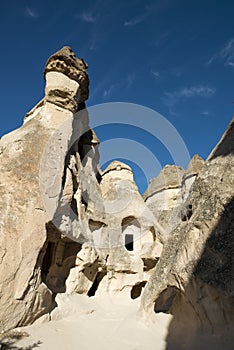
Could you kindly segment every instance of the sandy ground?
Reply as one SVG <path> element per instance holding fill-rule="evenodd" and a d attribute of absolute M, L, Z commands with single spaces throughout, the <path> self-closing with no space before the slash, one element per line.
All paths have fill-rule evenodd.
<path fill-rule="evenodd" d="M 51 321 L 42 323 L 42 321 L 37 322 L 31 326 L 20 328 L 31 335 L 14 344 L 19 347 L 23 347 L 38 343 L 37 349 L 44 350 L 44 349 L 69 350 L 73 349 L 86 350 L 120 350 L 158 350 L 165 349 L 166 342 L 167 328 L 172 316 L 160 313 L 156 315 L 155 323 L 144 322 L 139 316 L 138 312 L 139 308 L 139 299 L 134 300 L 125 298 L 95 297 L 89 298 L 85 296 L 74 295 L 70 296 L 62 295 L 57 296 L 58 308 L 53 311 Z"/>

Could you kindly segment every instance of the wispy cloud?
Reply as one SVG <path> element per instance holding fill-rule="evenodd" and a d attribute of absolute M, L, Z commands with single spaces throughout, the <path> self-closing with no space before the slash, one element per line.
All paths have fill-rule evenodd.
<path fill-rule="evenodd" d="M 197 86 L 185 87 L 179 90 L 171 92 L 165 92 L 162 98 L 163 103 L 169 107 L 171 107 L 178 103 L 183 99 L 188 99 L 194 97 L 198 97 L 207 98 L 211 97 L 215 94 L 216 90 L 216 89 L 212 87 L 199 85 L 200 86 Z"/>
<path fill-rule="evenodd" d="M 110 96 L 113 90 L 114 90 L 116 86 L 117 85 L 113 84 L 111 85 L 106 89 L 104 90 L 103 95 L 103 99 L 108 99 Z"/>
<path fill-rule="evenodd" d="M 31 8 L 27 7 L 25 10 L 25 12 L 26 16 L 30 17 L 34 19 L 38 18 L 39 16 L 39 15 L 36 11 Z"/>
<path fill-rule="evenodd" d="M 151 73 L 153 77 L 157 80 L 159 79 L 160 75 L 161 74 L 157 71 L 151 70 Z"/>
<path fill-rule="evenodd" d="M 129 20 L 124 22 L 124 26 L 128 27 L 132 27 L 136 25 L 141 23 L 146 20 L 146 19 L 151 13 L 151 9 L 148 7 L 147 7 L 144 13 Z"/>
<path fill-rule="evenodd" d="M 127 76 L 126 88 L 127 86 L 128 90 L 133 84 L 136 78 L 136 74 L 134 73 L 130 74 Z"/>
<path fill-rule="evenodd" d="M 154 45 L 152 46 L 160 46 L 162 44 L 167 43 L 165 42 L 169 39 L 171 32 L 169 31 L 167 31 L 157 36 L 154 40 L 152 44 Z"/>
<path fill-rule="evenodd" d="M 213 64 L 212 63 L 216 60 L 220 60 L 224 61 L 224 65 L 227 66 L 234 67 L 234 38 L 231 38 L 226 44 L 220 51 L 213 55 L 207 63 L 207 65 Z"/>
<path fill-rule="evenodd" d="M 183 97 L 192 97 L 197 96 L 204 97 L 208 97 L 212 96 L 215 92 L 215 89 L 207 86 L 194 86 L 187 88 L 188 87 L 183 88 L 180 92 L 180 95 Z"/>
<path fill-rule="evenodd" d="M 209 116 L 210 114 L 210 112 L 206 110 L 204 112 L 203 110 L 200 114 L 204 116 Z"/>
<path fill-rule="evenodd" d="M 78 18 L 87 23 L 96 23 L 97 19 L 93 14 L 92 12 L 84 11 L 79 15 L 76 15 L 76 18 Z"/>

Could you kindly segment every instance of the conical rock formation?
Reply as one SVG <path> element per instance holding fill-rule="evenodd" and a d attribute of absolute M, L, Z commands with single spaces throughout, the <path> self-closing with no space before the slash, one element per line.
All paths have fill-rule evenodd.
<path fill-rule="evenodd" d="M 234 119 L 230 125 L 220 142 L 211 154 L 202 168 L 193 185 L 193 189 L 188 199 L 191 206 L 192 213 L 188 221 L 182 222 L 171 234 L 163 249 L 162 254 L 142 297 L 142 310 L 148 313 L 167 312 L 173 313 L 174 317 L 169 330 L 168 339 L 169 348 L 178 349 L 189 349 L 205 348 L 219 349 L 224 346 L 226 350 L 233 346 L 234 309 L 233 288 L 234 284 L 233 261 L 234 252 L 233 237 L 234 222 L 233 218 L 234 170 Z"/>

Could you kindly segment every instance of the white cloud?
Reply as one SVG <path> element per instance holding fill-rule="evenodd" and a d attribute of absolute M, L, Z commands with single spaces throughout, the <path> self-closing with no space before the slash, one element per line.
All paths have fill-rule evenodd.
<path fill-rule="evenodd" d="M 124 26 L 131 27 L 132 27 L 143 22 L 151 13 L 151 9 L 150 8 L 146 8 L 145 12 L 142 14 L 129 20 L 124 22 Z"/>
<path fill-rule="evenodd" d="M 211 97 L 215 94 L 216 90 L 215 88 L 207 86 L 205 86 L 199 85 L 201 86 L 197 86 L 185 87 L 177 91 L 169 92 L 165 92 L 163 98 L 162 96 L 163 103 L 169 107 L 171 107 L 178 103 L 182 99 L 188 99 L 194 97 L 198 97 L 207 98 Z"/>
<path fill-rule="evenodd" d="M 103 94 L 103 98 L 105 99 L 109 98 L 111 93 L 116 86 L 117 85 L 112 84 L 114 85 L 112 85 L 108 88 L 104 90 Z"/>
<path fill-rule="evenodd" d="M 95 23 L 96 21 L 96 19 L 91 12 L 89 12 L 84 11 L 81 15 L 77 16 L 79 18 L 83 21 L 89 23 Z"/>
<path fill-rule="evenodd" d="M 39 17 L 38 13 L 34 10 L 31 8 L 27 7 L 25 11 L 25 13 L 27 16 L 35 19 Z"/>
<path fill-rule="evenodd" d="M 227 66 L 234 67 L 234 38 L 230 39 L 224 47 L 224 48 L 220 50 L 220 51 L 213 55 L 207 63 L 208 66 L 216 60 L 220 60 L 224 61 L 224 65 Z"/>
<path fill-rule="evenodd" d="M 153 71 L 153 69 L 151 72 L 153 76 L 155 79 L 159 79 L 160 75 L 161 74 L 157 71 Z"/>
<path fill-rule="evenodd" d="M 193 86 L 188 88 L 186 87 L 184 88 L 179 92 L 182 97 L 190 97 L 197 96 L 204 97 L 208 97 L 212 96 L 215 92 L 215 89 L 207 86 Z"/>
<path fill-rule="evenodd" d="M 208 111 L 203 111 L 202 110 L 201 115 L 207 116 L 210 115 L 210 112 Z"/>

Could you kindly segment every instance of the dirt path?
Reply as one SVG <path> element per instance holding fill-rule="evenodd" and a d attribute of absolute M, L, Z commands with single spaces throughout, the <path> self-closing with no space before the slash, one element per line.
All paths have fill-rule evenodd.
<path fill-rule="evenodd" d="M 42 324 L 38 323 L 28 327 L 22 329 L 31 335 L 30 336 L 14 344 L 20 347 L 27 346 L 40 342 L 37 348 L 41 350 L 47 350 L 51 349 L 60 350 L 72 350 L 76 349 L 85 350 L 120 350 L 160 350 L 165 348 L 165 339 L 167 332 L 167 326 L 172 318 L 168 315 L 158 313 L 156 322 L 147 326 L 138 316 L 139 305 L 139 301 L 120 298 L 92 298 L 76 295 L 67 297 L 61 294 L 58 299 L 59 307 L 53 312 L 52 316 L 53 320 Z"/>

